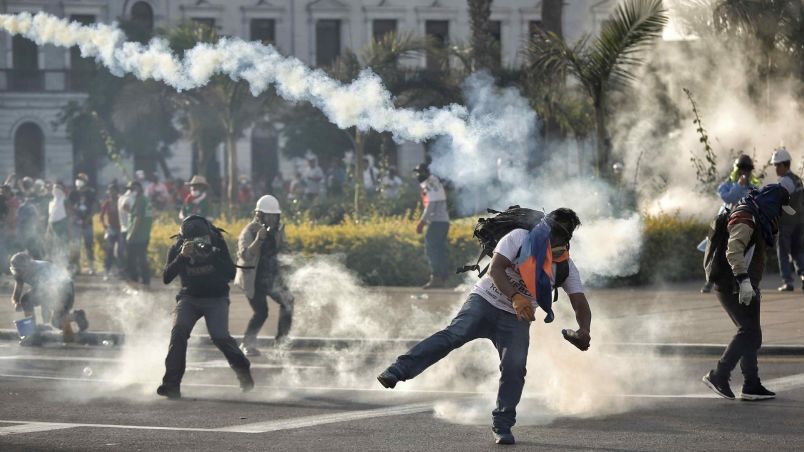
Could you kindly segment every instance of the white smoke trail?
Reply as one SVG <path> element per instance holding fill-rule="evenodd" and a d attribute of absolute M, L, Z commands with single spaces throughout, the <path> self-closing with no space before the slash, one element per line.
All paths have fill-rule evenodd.
<path fill-rule="evenodd" d="M 466 122 L 467 112 L 463 106 L 453 105 L 439 109 L 433 108 L 420 111 L 395 107 L 391 95 L 377 75 L 369 71 L 363 71 L 358 78 L 349 84 L 343 84 L 329 77 L 322 71 L 308 68 L 298 59 L 281 55 L 272 47 L 235 38 L 222 38 L 215 44 L 200 43 L 185 53 L 180 60 L 171 51 L 166 40 L 154 37 L 148 45 L 125 41 L 125 35 L 117 26 L 104 24 L 82 25 L 41 12 L 34 15 L 24 12 L 14 15 L 0 15 L 0 29 L 14 35 L 25 36 L 40 45 L 49 44 L 67 48 L 78 46 L 82 56 L 93 58 L 117 76 L 131 74 L 142 80 L 151 79 L 163 82 L 179 90 L 188 90 L 206 85 L 214 75 L 223 74 L 234 80 L 244 80 L 249 84 L 252 94 L 258 95 L 273 84 L 280 96 L 291 102 L 308 101 L 325 113 L 331 122 L 342 128 L 355 126 L 362 130 L 390 131 L 396 139 L 419 142 L 437 136 L 448 135 L 455 145 L 470 151 L 476 149 L 477 139 L 486 132 Z"/>

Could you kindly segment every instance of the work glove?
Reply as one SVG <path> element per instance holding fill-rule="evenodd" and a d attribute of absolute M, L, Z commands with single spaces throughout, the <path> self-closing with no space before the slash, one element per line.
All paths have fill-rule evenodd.
<path fill-rule="evenodd" d="M 746 277 L 740 282 L 739 289 L 739 303 L 748 306 L 750 305 L 755 294 L 754 290 L 751 284 L 750 278 Z"/>
<path fill-rule="evenodd" d="M 576 347 L 582 351 L 585 351 L 589 349 L 591 338 L 588 332 L 580 330 L 575 331 L 570 329 L 563 329 L 562 334 L 565 340 L 566 340 Z"/>
<path fill-rule="evenodd" d="M 535 314 L 532 305 L 531 301 L 526 297 L 520 293 L 516 293 L 512 298 L 512 304 L 518 320 L 526 320 L 531 322 L 535 320 Z"/>

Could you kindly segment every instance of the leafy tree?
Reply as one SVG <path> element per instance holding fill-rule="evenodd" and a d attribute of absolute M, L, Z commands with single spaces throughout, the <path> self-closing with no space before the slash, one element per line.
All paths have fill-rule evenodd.
<path fill-rule="evenodd" d="M 474 71 L 481 70 L 486 70 L 493 72 L 499 65 L 494 57 L 496 44 L 492 38 L 490 26 L 491 8 L 492 0 L 468 0 L 471 31 L 471 46 L 472 68 Z"/>
<path fill-rule="evenodd" d="M 546 78 L 565 78 L 568 74 L 576 78 L 592 102 L 594 114 L 597 152 L 596 159 L 596 173 L 604 177 L 611 177 L 611 153 L 606 114 L 609 90 L 622 89 L 635 78 L 634 69 L 643 63 L 641 55 L 661 33 L 668 19 L 661 0 L 626 0 L 617 6 L 610 19 L 604 23 L 600 35 L 592 41 L 587 35 L 573 45 L 567 44 L 564 39 L 552 32 L 537 30 L 526 49 L 527 69 Z"/>

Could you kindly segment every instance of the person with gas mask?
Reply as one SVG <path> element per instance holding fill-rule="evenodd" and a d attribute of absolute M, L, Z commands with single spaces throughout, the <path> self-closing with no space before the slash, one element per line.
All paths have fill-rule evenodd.
<path fill-rule="evenodd" d="M 241 347 L 247 356 L 257 356 L 261 353 L 256 347 L 257 334 L 264 324 L 268 315 L 267 297 L 270 296 L 280 307 L 276 342 L 280 343 L 286 340 L 292 323 L 294 300 L 285 283 L 281 273 L 278 254 L 286 248 L 284 225 L 280 222 L 281 210 L 277 199 L 270 195 L 265 195 L 258 200 L 255 211 L 254 219 L 244 228 L 239 237 L 237 254 L 238 266 L 235 284 L 244 290 L 254 313 L 248 324 Z"/>
<path fill-rule="evenodd" d="M 425 240 L 425 250 L 430 265 L 431 275 L 429 280 L 423 287 L 424 289 L 439 288 L 447 287 L 449 274 L 449 255 L 448 248 L 449 216 L 447 208 L 447 199 L 444 187 L 439 178 L 431 174 L 427 165 L 423 163 L 416 166 L 413 171 L 420 185 L 420 190 L 423 206 L 423 212 L 416 229 L 417 233 L 422 234 L 426 225 Z"/>
<path fill-rule="evenodd" d="M 72 342 L 74 333 L 70 322 L 76 322 L 80 333 L 88 329 L 88 322 L 84 310 L 73 310 L 75 294 L 73 281 L 66 269 L 61 268 L 50 262 L 34 259 L 26 252 L 20 252 L 11 257 L 9 263 L 10 270 L 15 280 L 12 295 L 12 302 L 16 311 L 22 311 L 26 316 L 35 318 L 34 308 L 40 305 L 43 324 L 49 323 L 55 328 L 62 330 L 63 342 Z M 23 338 L 22 345 L 35 345 L 38 335 Z M 26 292 L 23 287 L 27 284 L 31 289 Z"/>
<path fill-rule="evenodd" d="M 760 315 L 761 296 L 759 288 L 766 264 L 766 248 L 774 245 L 782 212 L 792 216 L 797 213 L 790 205 L 790 196 L 797 188 L 789 178 L 782 178 L 779 184 L 768 185 L 757 191 L 752 191 L 737 203 L 734 209 L 728 215 L 726 226 L 726 246 L 719 249 L 720 259 L 724 257 L 728 266 L 727 271 L 718 272 L 714 287 L 718 300 L 738 330 L 719 360 L 716 367 L 703 377 L 703 383 L 720 396 L 729 399 L 736 398 L 729 384 L 730 374 L 739 362 L 744 378 L 740 399 L 745 400 L 759 400 L 775 398 L 775 394 L 761 384 L 758 371 L 757 354 L 762 342 Z M 710 236 L 714 238 L 717 233 L 717 219 L 711 226 Z"/>
<path fill-rule="evenodd" d="M 554 288 L 561 287 L 567 294 L 579 326 L 578 330 L 564 329 L 562 333 L 567 341 L 582 351 L 588 350 L 590 343 L 591 313 L 579 272 L 569 255 L 570 241 L 575 228 L 580 225 L 580 220 L 572 209 L 560 208 L 546 215 L 531 230 L 516 228 L 504 235 L 496 244 L 489 270 L 476 284 L 467 300 L 449 326 L 418 343 L 403 355 L 377 377 L 382 386 L 393 389 L 399 381 L 412 379 L 456 349 L 470 341 L 481 338 L 490 339 L 499 353 L 501 373 L 496 405 L 492 413 L 494 439 L 497 444 L 515 444 L 511 430 L 516 420 L 516 409 L 524 387 L 529 341 L 529 324 L 535 320 L 535 309 L 540 308 L 546 313 L 545 322 L 552 322 L 554 318 L 552 307 Z"/>
<path fill-rule="evenodd" d="M 229 333 L 229 282 L 235 277 L 235 266 L 220 230 L 204 217 L 192 215 L 182 221 L 177 242 L 170 248 L 163 274 L 163 282 L 168 285 L 178 276 L 181 282 L 181 288 L 176 297 L 177 303 L 174 314 L 174 320 L 168 352 L 165 362 L 166 370 L 162 382 L 156 393 L 174 400 L 181 397 L 180 387 L 186 364 L 187 343 L 194 325 L 200 318 L 204 317 L 208 331 L 213 342 L 224 355 L 239 380 L 241 389 L 245 392 L 253 389 L 254 383 L 250 371 L 250 363 Z"/>

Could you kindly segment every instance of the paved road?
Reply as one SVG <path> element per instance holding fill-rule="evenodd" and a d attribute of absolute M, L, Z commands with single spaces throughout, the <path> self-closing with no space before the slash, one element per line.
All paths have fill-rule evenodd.
<path fill-rule="evenodd" d="M 55 345 L 41 348 L 23 348 L 8 342 L 0 344 L 0 450 L 313 450 L 318 451 L 381 450 L 493 450 L 488 424 L 495 388 L 494 353 L 489 343 L 475 343 L 457 351 L 419 377 L 392 390 L 381 389 L 373 378 L 392 356 L 361 350 L 296 350 L 266 349 L 264 356 L 252 360 L 258 388 L 249 394 L 240 394 L 234 377 L 217 351 L 205 346 L 191 348 L 182 401 L 169 401 L 152 394 L 161 374 L 162 349 L 68 346 Z M 520 425 L 515 428 L 519 450 L 799 450 L 804 441 L 804 358 L 767 357 L 760 360 L 765 384 L 779 392 L 778 400 L 763 402 L 739 402 L 714 398 L 698 380 L 713 363 L 715 357 L 670 357 L 614 355 L 601 352 L 584 354 L 533 338 L 525 398 L 519 408 Z"/>
<path fill-rule="evenodd" d="M 462 290 L 441 290 L 423 291 L 413 288 L 380 287 L 365 288 L 335 272 L 331 273 L 325 268 L 303 280 L 296 291 L 296 317 L 291 335 L 297 337 L 349 337 L 389 339 L 406 338 L 418 339 L 445 325 L 466 297 Z M 607 342 L 726 344 L 734 334 L 734 327 L 713 294 L 700 294 L 698 283 L 640 288 L 589 289 L 588 294 L 593 312 L 595 340 Z M 174 304 L 176 287 L 153 286 L 155 290 L 134 295 L 124 293 L 120 284 L 102 282 L 99 277 L 87 278 L 79 279 L 76 307 L 86 310 L 92 331 L 115 331 L 130 334 L 156 334 L 169 328 L 170 310 Z M 767 281 L 762 302 L 763 339 L 765 345 L 804 345 L 804 291 L 779 293 L 772 289 L 776 281 Z M 231 331 L 235 335 L 242 333 L 252 312 L 241 290 L 233 289 L 230 310 Z M 13 328 L 13 320 L 21 318 L 3 298 L 10 296 L 10 290 L 0 284 L 0 329 Z M 278 306 L 269 300 L 269 319 L 261 334 L 272 337 L 276 331 Z M 571 313 L 568 318 L 561 317 L 556 321 L 572 327 Z M 205 334 L 203 321 L 196 330 L 197 335 Z M 316 280 L 315 286 L 305 282 L 310 279 Z"/>

